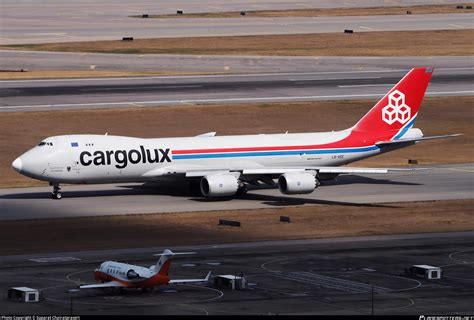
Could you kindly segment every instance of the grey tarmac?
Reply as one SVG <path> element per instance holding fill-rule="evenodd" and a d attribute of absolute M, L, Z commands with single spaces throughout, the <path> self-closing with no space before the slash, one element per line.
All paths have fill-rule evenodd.
<path fill-rule="evenodd" d="M 383 175 L 342 175 L 335 181 L 328 181 L 308 195 L 285 196 L 274 188 L 251 189 L 246 195 L 229 200 L 211 201 L 190 192 L 186 184 L 159 184 L 141 183 L 63 186 L 63 200 L 53 200 L 48 197 L 52 187 L 40 187 L 0 189 L 0 220 L 13 220 L 76 217 L 132 214 L 180 212 L 269 208 L 300 205 L 363 204 L 443 200 L 470 199 L 474 198 L 474 163 L 465 164 L 429 166 L 430 170 L 404 171 L 394 172 Z"/>
<path fill-rule="evenodd" d="M 197 254 L 174 259 L 170 269 L 170 276 L 177 279 L 201 277 L 211 269 L 213 276 L 224 274 L 237 274 L 247 277 L 250 289 L 233 291 L 221 288 L 186 286 L 166 286 L 147 292 L 127 290 L 121 294 L 101 290 L 81 291 L 72 296 L 66 291 L 84 283 L 94 283 L 93 270 L 104 260 L 115 260 L 146 266 L 156 263 L 156 258 L 151 256 L 167 247 L 165 243 L 153 248 L 132 248 L 126 249 L 26 254 L 11 256 L 0 256 L 0 290 L 5 291 L 12 286 L 27 286 L 40 289 L 42 300 L 38 303 L 22 304 L 21 314 L 69 314 L 73 298 L 73 314 L 220 314 L 372 314 L 371 285 L 374 285 L 374 314 L 472 314 L 474 310 L 472 306 L 473 284 L 472 270 L 474 259 L 474 232 L 466 232 L 414 234 L 317 239 L 181 246 L 171 248 L 174 252 L 193 251 Z M 403 270 L 415 264 L 426 264 L 442 267 L 442 279 L 431 280 L 405 275 Z M 7 314 L 18 313 L 19 304 L 2 298 L 0 308 Z"/>
<path fill-rule="evenodd" d="M 270 34 L 288 34 L 342 32 L 346 29 L 352 29 L 356 32 L 382 31 L 471 29 L 474 25 L 473 13 L 406 15 L 320 17 L 243 18 L 207 19 L 203 18 L 175 19 L 141 19 L 129 17 L 131 15 L 140 15 L 144 13 L 154 13 L 175 12 L 180 9 L 174 2 L 169 11 L 161 10 L 157 7 L 152 7 L 151 0 L 145 0 L 145 5 L 131 5 L 126 3 L 110 5 L 110 1 L 104 1 L 95 5 L 88 1 L 76 1 L 72 4 L 62 5 L 55 1 L 29 2 L 18 4 L 16 0 L 2 1 L 2 8 L 0 15 L 2 33 L 0 39 L 0 44 L 26 44 L 121 39 L 126 36 L 138 38 L 153 38 L 219 36 Z M 239 10 L 256 10 L 301 7 L 301 3 L 297 5 L 287 2 L 282 7 L 273 3 L 245 5 L 241 4 Z M 225 6 L 217 6 L 217 11 L 227 11 Z M 340 2 L 338 6 L 347 7 L 347 4 Z M 199 10 L 208 11 L 205 5 Z M 319 7 L 313 4 L 305 7 Z M 403 1 L 396 1 L 395 5 Z"/>
<path fill-rule="evenodd" d="M 10 50 L 0 50 L 0 70 L 19 70 L 23 69 L 35 71 L 42 70 L 73 70 L 86 71 L 92 69 L 102 71 L 164 72 L 185 72 L 239 74 L 244 73 L 291 73 L 314 72 L 343 72 L 386 71 L 410 68 L 414 66 L 433 66 L 437 68 L 461 68 L 474 67 L 474 58 L 470 56 L 431 56 L 425 57 L 415 56 L 373 57 L 339 56 L 243 56 L 221 55 L 183 55 L 161 54 L 128 54 L 96 53 L 53 52 Z"/>
<path fill-rule="evenodd" d="M 139 77 L 76 79 L 10 80 L 0 81 L 0 112 L 30 111 L 126 107 L 137 107 L 150 106 L 155 107 L 184 104 L 235 103 L 285 101 L 335 100 L 348 99 L 369 99 L 382 97 L 393 85 L 397 83 L 411 67 L 387 71 L 383 70 L 361 70 L 306 72 L 224 75 Z M 427 92 L 427 96 L 452 96 L 473 95 L 474 68 L 469 65 L 465 67 L 437 68 Z"/>

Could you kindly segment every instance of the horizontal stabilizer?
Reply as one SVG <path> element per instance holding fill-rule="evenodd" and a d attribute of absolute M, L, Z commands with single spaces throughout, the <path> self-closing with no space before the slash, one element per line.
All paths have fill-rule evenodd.
<path fill-rule="evenodd" d="M 414 143 L 420 141 L 438 139 L 455 137 L 463 135 L 461 134 L 452 134 L 450 135 L 440 135 L 423 137 L 415 138 L 403 139 L 395 140 L 381 141 L 376 143 L 377 146 L 381 147 L 385 146 L 401 144 L 406 143 Z"/>
<path fill-rule="evenodd" d="M 125 285 L 117 281 L 111 281 L 106 283 L 98 284 L 85 285 L 78 287 L 81 289 L 98 289 L 102 288 L 121 287 L 126 287 Z"/>
<path fill-rule="evenodd" d="M 166 252 L 158 254 L 154 254 L 153 256 L 161 256 L 165 255 L 169 256 L 169 255 L 173 256 L 178 255 L 189 255 L 196 254 L 196 252 L 182 252 L 176 253 L 169 251 L 171 252 Z"/>

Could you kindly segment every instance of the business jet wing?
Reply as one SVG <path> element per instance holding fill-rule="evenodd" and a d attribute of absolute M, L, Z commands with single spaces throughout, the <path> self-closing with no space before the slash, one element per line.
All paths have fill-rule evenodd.
<path fill-rule="evenodd" d="M 203 279 L 183 279 L 171 280 L 170 279 L 169 284 L 191 284 L 202 283 L 206 283 L 209 281 L 211 273 L 211 271 L 209 271 L 209 272 L 205 278 Z"/>
<path fill-rule="evenodd" d="M 106 282 L 101 284 L 97 284 L 85 285 L 78 287 L 81 289 L 90 289 L 101 288 L 120 287 L 126 287 L 125 285 L 117 281 L 109 281 L 111 282 Z"/>

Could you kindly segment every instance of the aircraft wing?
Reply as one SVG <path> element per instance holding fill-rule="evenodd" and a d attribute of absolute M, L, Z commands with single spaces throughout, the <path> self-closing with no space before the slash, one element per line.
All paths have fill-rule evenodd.
<path fill-rule="evenodd" d="M 196 178 L 208 175 L 237 173 L 237 175 L 260 175 L 275 176 L 292 172 L 304 172 L 313 171 L 314 173 L 349 174 L 384 174 L 395 171 L 408 171 L 423 170 L 419 168 L 376 168 L 356 167 L 338 166 L 340 167 L 324 166 L 278 167 L 265 167 L 259 166 L 239 168 L 240 167 L 230 168 L 211 168 L 201 167 L 197 168 L 193 167 L 180 167 L 162 168 L 148 172 L 143 176 L 152 177 L 157 177 L 171 175 L 182 175 L 188 178 Z"/>
<path fill-rule="evenodd" d="M 126 287 L 125 285 L 117 281 L 111 281 L 109 282 L 104 283 L 100 284 L 97 284 L 85 285 L 78 287 L 81 289 L 88 289 L 101 288 L 120 287 Z"/>
<path fill-rule="evenodd" d="M 242 170 L 242 174 L 247 175 L 274 175 L 293 172 L 297 172 L 314 171 L 318 173 L 324 173 L 353 174 L 357 173 L 362 174 L 383 174 L 389 171 L 399 171 L 412 170 L 410 169 L 382 168 L 374 168 L 352 167 L 307 167 L 295 168 L 274 168 L 252 169 L 246 169 Z"/>
<path fill-rule="evenodd" d="M 352 167 L 343 166 L 335 167 L 323 166 L 317 167 L 311 166 L 293 167 L 264 167 L 257 163 L 246 161 L 239 167 L 208 167 L 200 165 L 196 166 L 180 165 L 175 164 L 165 167 L 154 169 L 144 174 L 143 177 L 159 177 L 169 175 L 183 175 L 187 178 L 200 177 L 216 174 L 228 174 L 233 172 L 245 175 L 265 175 L 272 176 L 293 172 L 302 172 L 312 170 L 316 173 L 347 174 L 384 174 L 393 171 L 404 171 L 427 170 L 420 168 L 374 168 Z M 379 141 L 375 145 L 381 148 L 386 147 L 393 147 L 413 144 L 421 141 L 428 140 L 456 137 L 463 134 L 452 134 L 448 135 L 441 135 L 402 139 L 395 140 Z M 213 133 L 206 133 L 201 136 L 211 135 Z"/>
<path fill-rule="evenodd" d="M 183 279 L 171 280 L 170 279 L 169 284 L 188 284 L 199 283 L 208 282 L 211 274 L 211 271 L 209 271 L 209 272 L 205 278 L 203 279 Z"/>

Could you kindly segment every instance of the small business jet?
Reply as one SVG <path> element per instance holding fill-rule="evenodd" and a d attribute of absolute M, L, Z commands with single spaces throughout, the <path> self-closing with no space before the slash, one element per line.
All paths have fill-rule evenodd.
<path fill-rule="evenodd" d="M 61 199 L 60 183 L 80 184 L 159 181 L 169 179 L 181 179 L 198 182 L 202 195 L 210 198 L 227 197 L 246 192 L 248 184 L 257 185 L 261 182 L 273 186 L 275 179 L 282 194 L 304 194 L 313 192 L 323 180 L 333 179 L 340 174 L 376 174 L 398 169 L 349 167 L 340 167 L 349 163 L 415 144 L 424 140 L 458 136 L 448 135 L 424 137 L 421 130 L 413 127 L 423 98 L 433 72 L 433 68 L 413 68 L 364 116 L 353 127 L 340 131 L 319 133 L 267 134 L 251 135 L 217 136 L 212 132 L 190 137 L 146 139 L 131 137 L 104 135 L 64 135 L 47 138 L 12 162 L 12 167 L 18 172 L 29 177 L 50 182 L 53 187 L 52 199 Z"/>
<path fill-rule="evenodd" d="M 160 285 L 175 284 L 207 284 L 210 278 L 211 273 L 210 271 L 204 279 L 189 279 L 169 280 L 168 272 L 172 258 L 177 255 L 181 255 L 194 254 L 194 252 L 175 253 L 166 248 L 161 254 L 154 255 L 161 257 L 156 264 L 149 267 L 150 268 L 112 261 L 107 261 L 101 264 L 94 272 L 94 276 L 96 280 L 103 283 L 97 284 L 83 285 L 78 288 L 83 289 L 124 288 L 132 288 L 149 289 Z"/>

